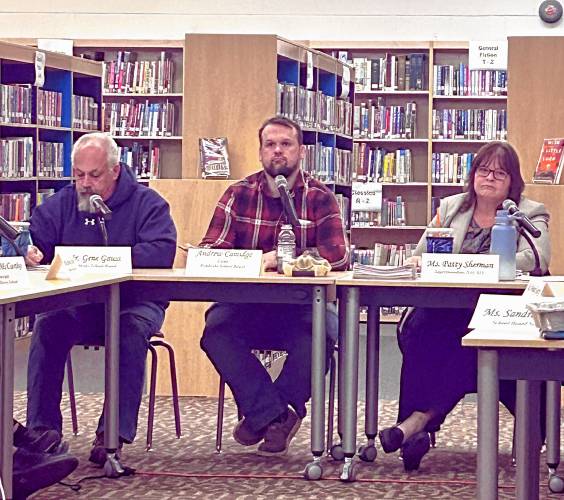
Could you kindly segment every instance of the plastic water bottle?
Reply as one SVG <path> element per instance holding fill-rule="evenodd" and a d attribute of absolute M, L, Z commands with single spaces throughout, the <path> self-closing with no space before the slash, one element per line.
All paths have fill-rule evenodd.
<path fill-rule="evenodd" d="M 513 219 L 506 210 L 498 210 L 495 219 L 495 224 L 491 231 L 491 237 L 490 254 L 495 254 L 499 255 L 499 280 L 514 280 L 516 275 L 516 261 L 517 239 L 517 232 L 513 223 Z"/>
<path fill-rule="evenodd" d="M 296 254 L 296 240 L 291 224 L 283 224 L 278 236 L 277 247 L 277 272 L 281 274 L 283 273 L 283 264 L 295 258 Z"/>

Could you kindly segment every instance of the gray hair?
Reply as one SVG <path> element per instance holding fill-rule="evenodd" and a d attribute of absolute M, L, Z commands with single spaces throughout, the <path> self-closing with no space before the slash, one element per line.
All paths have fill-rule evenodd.
<path fill-rule="evenodd" d="M 75 156 L 77 152 L 86 147 L 91 146 L 96 146 L 104 150 L 106 154 L 106 162 L 108 168 L 114 167 L 114 166 L 119 164 L 119 151 L 117 143 L 114 140 L 109 134 L 100 132 L 95 132 L 83 135 L 76 141 L 73 147 L 71 155 L 71 161 L 74 166 Z"/>

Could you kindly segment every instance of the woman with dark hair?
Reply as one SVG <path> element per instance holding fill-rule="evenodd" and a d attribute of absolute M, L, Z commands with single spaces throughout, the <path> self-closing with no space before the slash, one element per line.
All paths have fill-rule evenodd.
<path fill-rule="evenodd" d="M 380 431 L 379 436 L 384 452 L 389 453 L 401 448 L 404 467 L 407 471 L 418 469 L 422 458 L 430 448 L 429 432 L 438 430 L 448 414 L 464 396 L 477 390 L 477 362 L 475 349 L 461 347 L 461 339 L 468 331 L 467 327 L 473 313 L 473 308 L 447 309 L 411 308 L 398 325 L 398 341 L 403 357 L 401 376 L 398 425 Z M 448 227 L 453 229 L 453 253 L 489 254 L 491 232 L 497 211 L 506 199 L 512 199 L 541 232 L 541 236 L 534 240 L 540 259 L 540 268 L 543 273 L 547 272 L 550 259 L 550 244 L 548 230 L 549 215 L 543 204 L 529 200 L 522 196 L 524 186 L 517 153 L 511 145 L 505 142 L 491 142 L 481 148 L 473 160 L 465 192 L 442 199 L 437 212 L 429 227 Z M 535 269 L 534 253 L 524 237 L 518 237 L 516 262 L 518 270 L 529 271 Z M 515 385 L 505 381 L 500 384 L 500 400 L 514 414 L 515 398 Z M 424 234 L 412 259 L 419 267 L 426 243 Z"/>

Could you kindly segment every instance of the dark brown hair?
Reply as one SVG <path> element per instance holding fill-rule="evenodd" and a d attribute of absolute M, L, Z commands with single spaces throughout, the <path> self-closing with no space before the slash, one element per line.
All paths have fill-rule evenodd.
<path fill-rule="evenodd" d="M 474 189 L 474 182 L 477 168 L 489 165 L 495 158 L 499 166 L 510 175 L 510 185 L 508 194 L 508 198 L 518 204 L 525 186 L 520 170 L 520 161 L 517 153 L 511 144 L 507 142 L 495 141 L 487 144 L 481 147 L 473 160 L 469 175 L 465 189 L 467 193 L 466 199 L 461 207 L 462 211 L 466 210 L 473 206 L 476 200 L 476 193 Z"/>
<path fill-rule="evenodd" d="M 303 133 L 301 127 L 294 121 L 284 117 L 280 116 L 276 116 L 268 119 L 263 123 L 258 132 L 260 146 L 262 146 L 262 133 L 265 128 L 269 125 L 280 125 L 295 130 L 297 135 L 298 142 L 300 146 L 303 144 Z"/>

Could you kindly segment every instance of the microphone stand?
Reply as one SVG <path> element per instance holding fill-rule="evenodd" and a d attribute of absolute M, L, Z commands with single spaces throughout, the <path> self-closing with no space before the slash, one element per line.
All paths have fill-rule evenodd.
<path fill-rule="evenodd" d="M 524 237 L 527 242 L 528 242 L 530 247 L 533 252 L 535 261 L 535 266 L 533 270 L 530 274 L 532 276 L 542 276 L 543 274 L 541 270 L 540 263 L 540 257 L 531 237 L 525 229 L 521 226 L 517 224 L 517 229 L 520 235 Z"/>
<path fill-rule="evenodd" d="M 102 214 L 97 217 L 98 224 L 102 234 L 104 247 L 109 245 L 108 240 L 108 235 L 105 223 L 105 218 Z"/>

